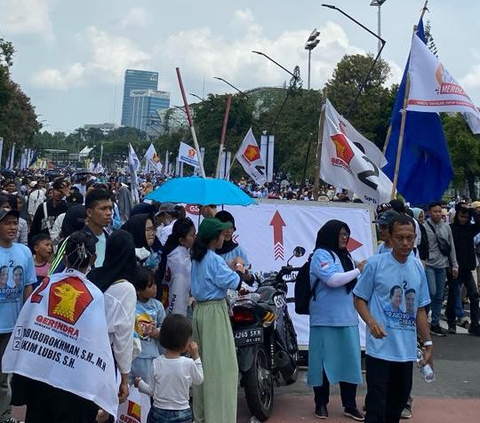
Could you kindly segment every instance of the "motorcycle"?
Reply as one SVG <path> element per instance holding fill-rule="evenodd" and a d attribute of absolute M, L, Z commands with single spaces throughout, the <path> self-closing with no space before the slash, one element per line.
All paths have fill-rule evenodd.
<path fill-rule="evenodd" d="M 260 285 L 256 291 L 230 299 L 230 315 L 237 352 L 237 357 L 241 380 L 250 412 L 260 421 L 265 421 L 270 417 L 274 403 L 274 382 L 277 386 L 294 384 L 298 375 L 297 361 L 298 357 L 297 336 L 287 308 L 287 282 L 295 282 L 295 273 L 300 269 L 290 266 L 290 260 L 294 257 L 302 257 L 306 250 L 302 247 L 296 247 L 287 264 L 278 271 L 271 274 L 261 281 Z"/>

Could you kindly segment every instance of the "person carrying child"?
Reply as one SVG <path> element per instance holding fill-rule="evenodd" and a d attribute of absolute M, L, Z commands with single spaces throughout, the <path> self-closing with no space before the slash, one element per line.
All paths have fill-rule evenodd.
<path fill-rule="evenodd" d="M 204 379 L 202 363 L 198 351 L 198 346 L 192 339 L 193 330 L 190 322 L 185 316 L 178 314 L 170 314 L 164 319 L 160 336 L 160 343 L 165 349 L 164 354 L 153 360 L 153 368 L 152 381 L 149 385 L 140 377 L 135 377 L 134 384 L 141 393 L 153 396 L 153 404 L 147 419 L 147 423 L 192 423 L 192 410 L 189 405 L 189 390 L 192 385 L 201 385 Z M 183 356 L 187 351 L 191 358 Z"/>

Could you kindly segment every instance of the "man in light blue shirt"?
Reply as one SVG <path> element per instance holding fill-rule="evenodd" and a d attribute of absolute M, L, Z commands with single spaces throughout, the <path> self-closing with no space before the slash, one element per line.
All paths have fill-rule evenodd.
<path fill-rule="evenodd" d="M 426 348 L 425 363 L 432 365 L 432 346 L 425 307 L 430 303 L 427 280 L 421 262 L 412 255 L 415 238 L 415 227 L 412 218 L 401 214 L 390 221 L 389 230 L 391 237 L 392 253 L 379 254 L 369 258 L 354 290 L 356 308 L 368 327 L 366 353 L 366 374 L 367 386 L 366 409 L 366 423 L 399 422 L 401 413 L 406 403 L 411 389 L 413 364 L 416 360 L 417 327 Z"/>

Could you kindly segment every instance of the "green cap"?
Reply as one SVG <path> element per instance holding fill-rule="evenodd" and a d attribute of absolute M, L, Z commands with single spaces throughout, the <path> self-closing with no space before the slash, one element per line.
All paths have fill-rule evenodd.
<path fill-rule="evenodd" d="M 199 226 L 197 236 L 203 239 L 211 239 L 215 237 L 219 232 L 233 227 L 232 222 L 222 222 L 216 218 L 205 218 Z"/>

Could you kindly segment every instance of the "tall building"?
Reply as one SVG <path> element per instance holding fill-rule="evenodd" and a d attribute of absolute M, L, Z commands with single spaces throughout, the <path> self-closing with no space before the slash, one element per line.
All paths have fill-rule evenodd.
<path fill-rule="evenodd" d="M 130 90 L 131 106 L 130 120 L 126 124 L 127 126 L 134 127 L 150 135 L 154 135 L 150 131 L 158 132 L 154 129 L 159 125 L 159 119 L 158 110 L 167 109 L 170 107 L 170 92 L 147 89 L 147 90 Z"/>
<path fill-rule="evenodd" d="M 131 126 L 132 114 L 133 98 L 131 95 L 132 90 L 158 90 L 158 72 L 145 71 L 139 70 L 127 69 L 125 72 L 123 102 L 121 124 L 125 126 Z"/>

